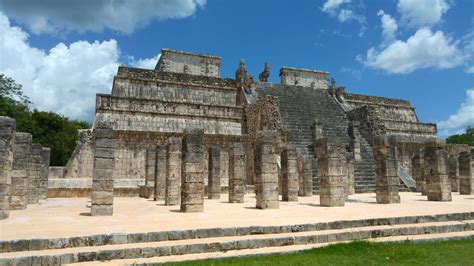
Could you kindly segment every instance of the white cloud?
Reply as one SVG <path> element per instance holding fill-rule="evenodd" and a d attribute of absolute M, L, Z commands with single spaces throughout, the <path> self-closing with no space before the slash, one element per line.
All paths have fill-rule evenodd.
<path fill-rule="evenodd" d="M 398 26 L 396 20 L 392 18 L 389 14 L 387 14 L 382 10 L 381 10 L 376 14 L 381 17 L 382 26 L 383 32 L 382 30 L 382 35 L 384 40 L 384 44 L 386 45 L 391 43 L 396 39 L 395 36 Z"/>
<path fill-rule="evenodd" d="M 353 20 L 357 21 L 361 23 L 365 23 L 365 17 L 360 15 L 355 14 L 352 10 L 348 9 L 341 9 L 337 17 L 340 22 L 344 22 Z"/>
<path fill-rule="evenodd" d="M 438 127 L 439 135 L 446 137 L 453 134 L 457 134 L 462 133 L 469 126 L 474 127 L 474 88 L 466 90 L 466 99 L 464 103 L 462 103 L 460 107 L 455 114 L 449 116 L 447 120 L 437 123 Z"/>
<path fill-rule="evenodd" d="M 45 33 L 55 33 L 71 31 L 76 31 L 80 32 L 91 31 L 100 32 L 106 28 L 125 33 L 131 33 L 138 27 L 143 26 L 154 20 L 159 20 L 175 18 L 183 18 L 191 16 L 200 8 L 204 7 L 206 0 L 144 0 L 122 1 L 87 1 L 87 4 L 80 0 L 44 0 L 40 1 L 34 0 L 20 0 L 14 1 L 4 0 L 0 0 L 0 8 L 12 18 L 22 23 L 26 24 L 31 31 L 36 34 Z"/>
<path fill-rule="evenodd" d="M 352 0 L 328 0 L 323 4 L 322 11 L 335 15 L 336 13 L 336 11 L 342 4 L 347 3 L 348 3 Z"/>
<path fill-rule="evenodd" d="M 418 69 L 429 68 L 436 68 L 443 69 L 452 68 L 463 64 L 465 57 L 462 52 L 458 49 L 457 44 L 447 37 L 440 31 L 433 32 L 427 28 L 421 28 L 412 36 L 408 38 L 406 42 L 399 40 L 394 42 L 384 49 L 380 51 L 373 47 L 368 50 L 364 63 L 368 66 L 375 68 L 381 69 L 389 73 L 401 74 L 410 73 Z"/>
<path fill-rule="evenodd" d="M 450 6 L 446 0 L 399 0 L 397 7 L 401 15 L 401 23 L 409 26 L 416 27 L 428 26 L 433 25 L 437 23 L 441 20 L 443 14 L 449 10 Z"/>
<path fill-rule="evenodd" d="M 159 54 L 154 57 L 150 58 L 135 60 L 133 59 L 135 58 L 131 58 L 130 63 L 133 67 L 153 70 L 155 67 L 158 61 L 161 56 L 161 54 Z"/>
<path fill-rule="evenodd" d="M 117 72 L 119 51 L 115 40 L 91 43 L 84 41 L 75 42 L 67 46 L 61 42 L 47 52 L 31 46 L 28 42 L 28 34 L 20 28 L 11 26 L 8 18 L 0 11 L 0 72 L 14 79 L 19 83 L 23 85 L 25 94 L 30 97 L 33 102 L 33 107 L 46 111 L 54 111 L 73 118 L 89 119 L 94 115 L 95 101 L 95 94 L 99 92 L 106 93 L 110 91 L 113 75 Z"/>
<path fill-rule="evenodd" d="M 465 72 L 470 74 L 474 74 L 474 66 L 472 66 L 468 67 L 465 71 Z"/>

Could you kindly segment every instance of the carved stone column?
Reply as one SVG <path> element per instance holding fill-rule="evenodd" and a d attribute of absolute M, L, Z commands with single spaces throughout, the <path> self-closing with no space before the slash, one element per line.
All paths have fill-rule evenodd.
<path fill-rule="evenodd" d="M 453 192 L 459 192 L 459 181 L 460 183 L 459 177 L 460 179 L 459 170 L 459 163 L 458 156 L 456 155 L 449 155 L 448 158 L 448 174 L 451 186 L 452 193 Z"/>
<path fill-rule="evenodd" d="M 13 210 L 25 209 L 27 207 L 28 199 L 28 173 L 30 161 L 30 157 L 32 140 L 32 135 L 28 133 L 16 132 L 14 144 L 13 149 L 13 160 L 11 176 L 10 197 L 10 209 Z"/>
<path fill-rule="evenodd" d="M 318 140 L 316 144 L 318 160 L 318 168 L 320 199 L 320 205 L 329 207 L 344 206 L 346 197 L 345 193 L 347 184 L 346 153 L 344 145 L 340 140 L 332 140 L 325 138 L 323 138 Z"/>
<path fill-rule="evenodd" d="M 446 145 L 440 141 L 431 141 L 426 143 L 425 151 L 424 156 L 425 161 L 426 177 L 426 188 L 427 196 L 429 201 L 452 201 L 451 190 L 447 168 L 447 156 Z"/>
<path fill-rule="evenodd" d="M 5 219 L 9 217 L 9 197 L 11 181 L 11 176 L 13 161 L 13 149 L 15 140 L 16 122 L 15 120 L 7 117 L 0 116 L 0 220 Z"/>
<path fill-rule="evenodd" d="M 48 189 L 49 169 L 51 152 L 50 148 L 43 147 L 42 150 L 41 154 L 42 160 L 42 169 L 40 173 L 39 179 L 38 194 L 39 199 L 46 200 L 48 196 Z"/>
<path fill-rule="evenodd" d="M 376 199 L 378 203 L 389 204 L 400 203 L 399 188 L 398 164 L 397 153 L 397 147 L 395 141 L 388 138 L 390 137 L 382 136 L 378 136 L 373 138 L 374 148 L 374 155 L 376 178 Z"/>
<path fill-rule="evenodd" d="M 95 146 L 93 168 L 91 202 L 91 216 L 109 216 L 113 215 L 114 178 L 113 173 L 115 165 L 116 133 L 113 128 L 113 124 L 109 122 L 100 122 L 96 124 L 94 131 L 94 140 Z"/>
<path fill-rule="evenodd" d="M 153 197 L 155 201 L 165 199 L 166 184 L 167 170 L 167 155 L 168 149 L 167 145 L 158 145 L 156 148 L 156 153 L 155 172 L 154 170 L 155 178 L 153 183 L 154 185 L 154 193 Z"/>
<path fill-rule="evenodd" d="M 287 148 L 282 152 L 281 160 L 282 178 L 282 201 L 298 201 L 298 176 L 297 161 L 297 157 L 296 152 L 294 148 Z"/>
<path fill-rule="evenodd" d="M 461 195 L 474 195 L 474 148 L 469 152 L 462 152 L 459 156 L 459 191 Z"/>
<path fill-rule="evenodd" d="M 28 204 L 35 204 L 39 203 L 39 193 L 38 195 L 39 180 L 43 166 L 42 165 L 42 160 L 43 160 L 41 155 L 42 151 L 42 146 L 39 144 L 32 144 L 31 147 L 30 163 L 28 173 Z"/>
<path fill-rule="evenodd" d="M 201 128 L 191 128 L 184 131 L 182 147 L 183 153 L 182 155 L 183 161 L 181 177 L 181 212 L 203 212 L 204 208 L 204 151 L 203 142 L 204 130 Z"/>
<path fill-rule="evenodd" d="M 233 145 L 229 151 L 229 203 L 244 203 L 245 187 L 245 178 L 246 180 L 245 172 L 245 151 L 242 143 L 233 143 Z"/>
<path fill-rule="evenodd" d="M 351 152 L 346 152 L 346 157 L 347 177 L 347 194 L 346 196 L 355 194 L 355 185 L 354 166 L 354 154 Z"/>
<path fill-rule="evenodd" d="M 176 137 L 169 137 L 168 142 L 167 167 L 166 183 L 165 196 L 165 205 L 169 206 L 174 205 L 179 205 L 181 197 L 180 190 L 181 192 L 181 183 L 182 161 L 182 156 L 181 152 L 182 148 L 182 142 L 180 138 Z"/>
<path fill-rule="evenodd" d="M 257 141 L 255 156 L 256 164 L 255 162 L 256 178 L 256 207 L 260 209 L 279 209 L 278 176 L 276 146 L 276 132 L 267 130 L 265 130 L 260 132 Z"/>
<path fill-rule="evenodd" d="M 150 145 L 149 145 L 146 151 L 145 170 L 145 184 L 141 189 L 141 195 L 139 196 L 146 198 L 155 198 L 154 194 L 155 188 L 156 169 L 157 153 L 157 146 L 154 144 Z"/>
<path fill-rule="evenodd" d="M 208 199 L 220 199 L 221 187 L 221 182 L 220 178 L 221 174 L 221 149 L 219 145 L 212 145 L 209 149 L 209 155 L 208 164 L 209 162 L 208 171 Z"/>

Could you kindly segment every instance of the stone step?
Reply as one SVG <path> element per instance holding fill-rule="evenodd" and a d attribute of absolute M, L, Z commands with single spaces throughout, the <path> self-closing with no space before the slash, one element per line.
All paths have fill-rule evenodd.
<path fill-rule="evenodd" d="M 251 256 L 271 255 L 282 254 L 289 254 L 301 252 L 307 250 L 324 247 L 328 245 L 351 242 L 349 241 L 338 241 L 334 242 L 288 246 L 268 247 L 252 249 L 234 250 L 224 252 L 213 252 L 193 254 L 163 256 L 137 259 L 128 259 L 98 262 L 99 261 L 78 263 L 74 264 L 78 266 L 100 265 L 104 266 L 113 265 L 138 265 L 142 266 L 189 261 L 212 259 L 216 259 L 233 258 Z M 474 231 L 465 231 L 461 232 L 442 233 L 423 235 L 399 236 L 382 237 L 380 238 L 367 239 L 365 241 L 386 243 L 395 242 L 403 242 L 407 241 L 418 242 L 422 242 L 446 240 L 454 240 L 465 239 L 474 237 Z"/>
<path fill-rule="evenodd" d="M 353 228 L 271 234 L 235 236 L 229 237 L 214 237 L 198 239 L 172 240 L 167 241 L 109 245 L 47 250 L 13 252 L 0 254 L 0 265 L 6 265 L 24 263 L 30 265 L 59 265 L 69 263 L 92 261 L 103 261 L 121 259 L 131 259 L 175 255 L 192 254 L 212 252 L 226 252 L 232 250 L 252 249 L 270 247 L 300 245 L 376 238 L 394 236 L 403 236 L 470 231 L 474 230 L 474 220 L 466 220 L 462 221 L 430 222 L 423 223 L 368 226 Z"/>

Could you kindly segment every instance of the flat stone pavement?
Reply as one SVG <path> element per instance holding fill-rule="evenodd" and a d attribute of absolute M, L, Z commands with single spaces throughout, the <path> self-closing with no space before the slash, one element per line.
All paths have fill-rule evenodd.
<path fill-rule="evenodd" d="M 54 198 L 43 201 L 38 205 L 29 205 L 27 209 L 10 212 L 10 218 L 0 221 L 0 240 L 81 236 L 108 233 L 120 233 L 149 232 L 167 230 L 177 230 L 201 228 L 248 226 L 255 225 L 264 226 L 312 223 L 342 220 L 440 214 L 474 211 L 474 196 L 453 193 L 453 202 L 431 202 L 419 193 L 401 192 L 401 204 L 376 204 L 375 193 L 359 194 L 351 195 L 344 207 L 323 207 L 319 205 L 319 196 L 305 197 L 300 197 L 298 202 L 280 202 L 280 209 L 273 209 L 261 210 L 255 208 L 255 194 L 246 194 L 244 203 L 227 203 L 228 195 L 223 193 L 220 200 L 205 200 L 203 213 L 179 213 L 180 206 L 164 206 L 164 202 L 140 198 L 114 198 L 114 216 L 89 216 L 91 201 L 87 198 Z"/>

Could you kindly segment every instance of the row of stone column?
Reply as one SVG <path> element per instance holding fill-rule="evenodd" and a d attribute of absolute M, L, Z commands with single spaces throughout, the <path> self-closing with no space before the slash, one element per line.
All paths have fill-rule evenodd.
<path fill-rule="evenodd" d="M 16 132 L 16 124 L 15 120 L 7 117 L 0 117 L 0 219 L 6 219 L 9 215 L 9 210 L 16 210 L 25 209 L 28 204 L 34 204 L 38 203 L 40 199 L 46 199 L 48 191 L 48 183 L 50 156 L 50 148 L 45 148 L 38 144 L 32 144 L 32 135 L 28 133 Z"/>
<path fill-rule="evenodd" d="M 448 156 L 445 143 L 440 141 L 430 141 L 417 151 L 412 158 L 412 175 L 416 181 L 417 191 L 428 197 L 428 200 L 441 201 L 451 201 L 451 192 L 458 192 L 462 195 L 470 195 L 474 194 L 474 150 L 461 152 L 458 156 Z"/>

